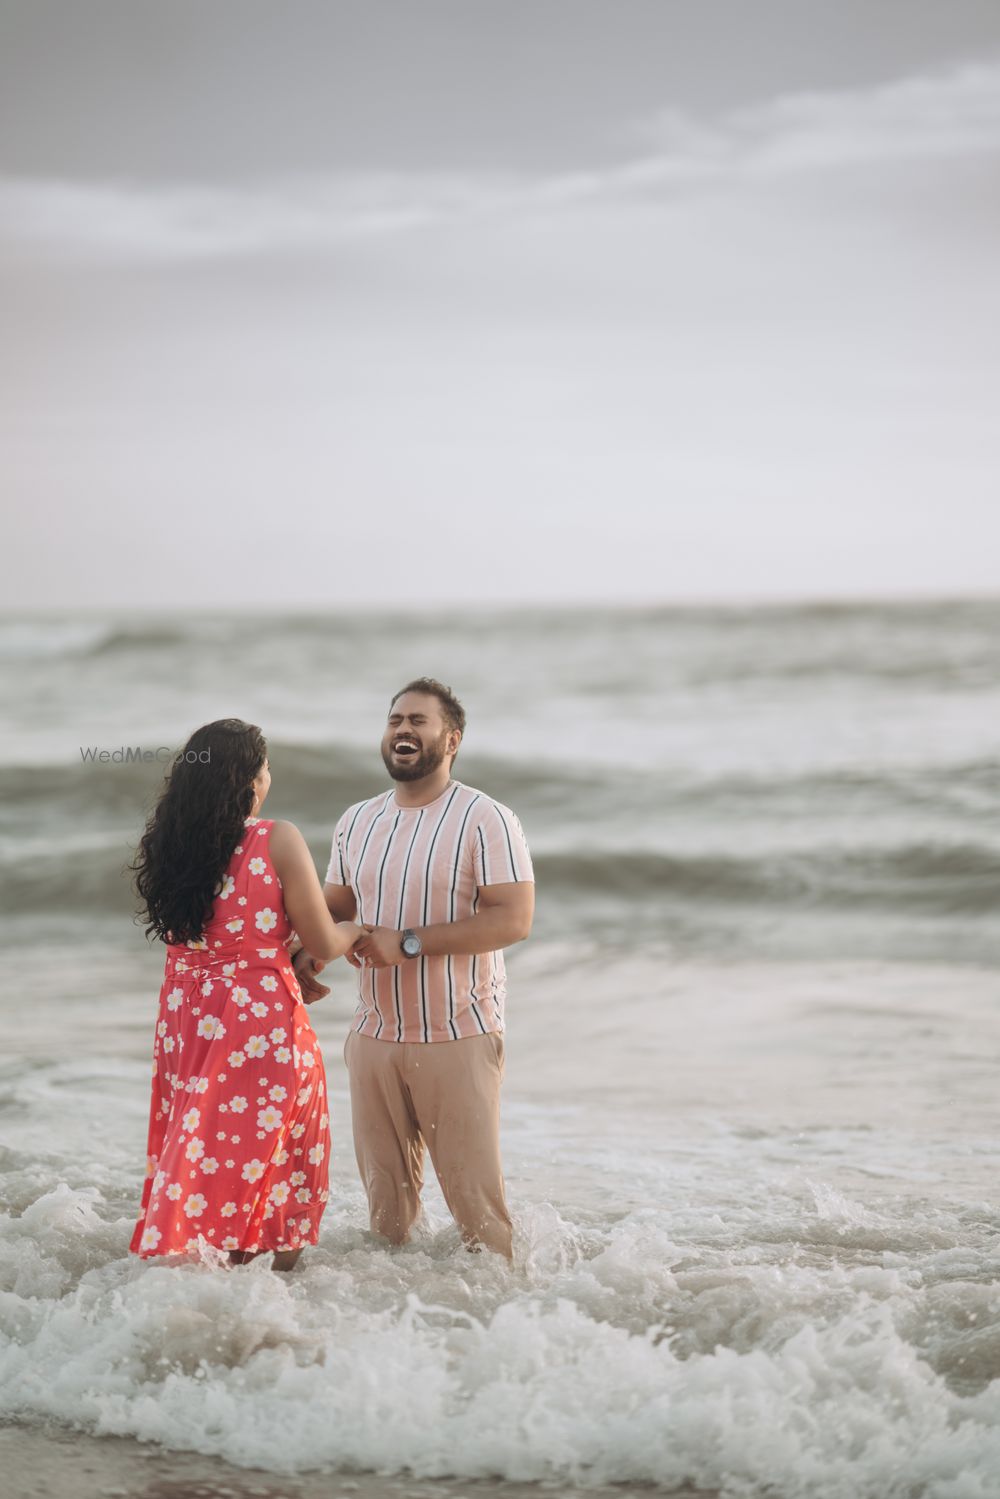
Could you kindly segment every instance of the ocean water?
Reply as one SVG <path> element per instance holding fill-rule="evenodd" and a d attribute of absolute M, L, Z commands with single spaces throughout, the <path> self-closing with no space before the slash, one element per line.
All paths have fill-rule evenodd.
<path fill-rule="evenodd" d="M 283 1474 L 326 1469 L 585 1485 L 628 1483 L 787 1499 L 994 1499 L 1000 1492 L 1000 977 L 1000 602 L 794 608 L 481 614 L 14 619 L 0 622 L 0 668 L 6 717 L 0 748 L 4 1056 L 0 1078 L 0 1417 L 130 1436 Z M 338 812 L 385 782 L 377 745 L 390 692 L 425 670 L 451 682 L 466 703 L 470 726 L 455 773 L 516 807 L 539 874 L 533 939 L 511 953 L 503 1148 L 516 1233 L 514 1266 L 464 1252 L 434 1184 L 414 1243 L 392 1252 L 371 1240 L 353 1160 L 342 1048 L 352 1007 L 350 971 L 334 969 L 334 994 L 313 1011 L 334 1093 L 332 1195 L 321 1242 L 291 1278 L 252 1266 L 138 1264 L 126 1252 L 142 1179 L 151 1035 L 162 960 L 136 927 L 124 868 L 163 770 L 156 761 L 99 764 L 88 751 L 175 748 L 198 723 L 232 713 L 260 723 L 272 746 L 269 812 L 302 825 L 322 870 Z"/>

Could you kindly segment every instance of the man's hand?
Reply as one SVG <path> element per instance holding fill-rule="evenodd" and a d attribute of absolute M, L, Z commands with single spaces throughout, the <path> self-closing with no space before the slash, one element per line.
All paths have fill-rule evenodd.
<path fill-rule="evenodd" d="M 406 960 L 400 946 L 402 933 L 396 930 L 379 926 L 366 928 L 366 935 L 356 943 L 351 956 L 362 960 L 369 966 L 375 968 L 385 968 L 399 965 Z"/>
<path fill-rule="evenodd" d="M 326 996 L 331 992 L 330 987 L 319 983 L 316 976 L 327 966 L 325 962 L 313 958 L 303 947 L 296 954 L 293 960 L 293 965 L 302 993 L 303 1002 L 308 1005 Z"/>

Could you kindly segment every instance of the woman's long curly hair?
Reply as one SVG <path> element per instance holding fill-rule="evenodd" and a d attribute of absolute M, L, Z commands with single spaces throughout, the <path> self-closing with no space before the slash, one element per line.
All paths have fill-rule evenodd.
<path fill-rule="evenodd" d="M 268 750 L 260 728 L 237 719 L 222 719 L 195 730 L 167 773 L 163 789 L 147 823 L 131 868 L 141 905 L 137 919 L 146 920 L 145 932 L 168 944 L 199 940 L 208 921 L 226 869 L 244 831 L 244 820 L 250 814 L 254 798 L 253 781 L 264 765 Z"/>

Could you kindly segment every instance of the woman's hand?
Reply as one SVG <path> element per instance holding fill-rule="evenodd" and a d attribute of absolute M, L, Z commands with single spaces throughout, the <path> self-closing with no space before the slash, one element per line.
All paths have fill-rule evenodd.
<path fill-rule="evenodd" d="M 363 962 L 374 968 L 382 968 L 402 965 L 406 960 L 400 945 L 402 933 L 394 929 L 376 926 L 362 928 L 361 939 L 356 956 Z"/>
<path fill-rule="evenodd" d="M 350 938 L 350 944 L 343 955 L 353 967 L 358 968 L 363 966 L 361 961 L 355 952 L 355 948 L 359 942 L 366 938 L 368 929 L 351 920 L 336 923 L 337 934 Z"/>

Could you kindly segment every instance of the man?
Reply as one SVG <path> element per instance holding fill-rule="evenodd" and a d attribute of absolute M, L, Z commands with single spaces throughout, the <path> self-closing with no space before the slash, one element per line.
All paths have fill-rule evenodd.
<path fill-rule="evenodd" d="M 499 1101 L 504 1062 L 505 947 L 530 935 L 534 904 L 533 866 L 519 821 L 509 809 L 451 776 L 465 727 L 465 711 L 448 687 L 423 677 L 402 688 L 392 701 L 381 748 L 394 788 L 349 808 L 337 824 L 324 890 L 334 920 L 356 919 L 366 930 L 351 959 L 359 969 L 359 998 L 344 1054 L 349 1071 L 356 1156 L 369 1201 L 371 1229 L 394 1243 L 404 1243 L 420 1211 L 424 1150 L 427 1146 L 445 1198 L 468 1247 L 483 1246 L 511 1258 L 511 1222 L 506 1204 L 499 1148 Z M 312 977 L 324 966 L 303 953 L 295 961 L 307 1000 L 327 991 Z"/>

